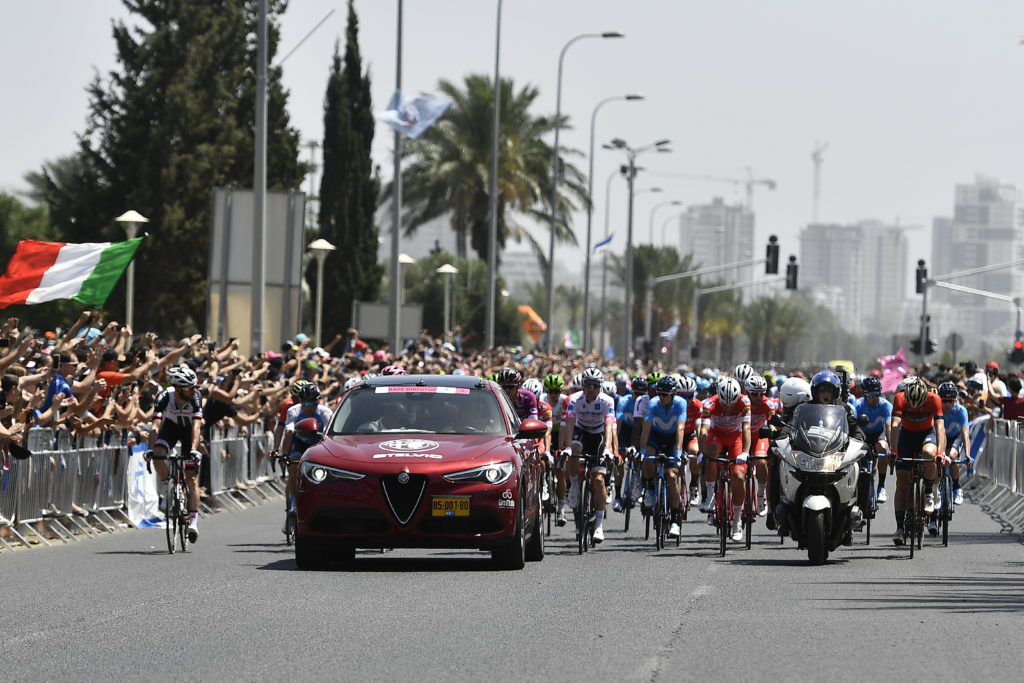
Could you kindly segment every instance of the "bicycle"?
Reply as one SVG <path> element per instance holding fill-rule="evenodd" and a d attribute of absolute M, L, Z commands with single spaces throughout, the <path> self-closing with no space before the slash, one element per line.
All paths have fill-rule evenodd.
<path fill-rule="evenodd" d="M 147 472 L 152 473 L 151 460 L 167 460 L 169 473 L 167 478 L 164 498 L 166 523 L 165 527 L 168 549 L 170 554 L 174 554 L 176 546 L 180 548 L 181 552 L 187 552 L 188 546 L 188 493 L 185 479 L 184 462 L 193 460 L 192 454 L 187 455 L 170 453 L 162 456 L 147 450 Z"/>
<path fill-rule="evenodd" d="M 971 460 L 965 456 L 957 460 L 951 460 L 941 467 L 939 487 L 940 504 L 933 516 L 941 525 L 942 543 L 944 547 L 948 547 L 948 528 L 955 509 L 953 501 L 953 488 L 951 466 L 966 464 Z"/>
<path fill-rule="evenodd" d="M 911 474 L 912 478 L 908 495 L 908 501 L 904 519 L 904 528 L 910 551 L 910 558 L 913 559 L 915 552 L 915 543 L 918 550 L 922 549 L 922 542 L 927 516 L 924 510 L 925 501 L 923 465 L 935 462 L 933 458 L 901 458 L 899 462 L 911 463 Z"/>
<path fill-rule="evenodd" d="M 291 509 L 289 497 L 285 495 L 285 509 L 286 517 L 284 529 L 285 529 L 285 541 L 287 546 L 291 546 L 294 542 L 297 530 L 297 520 L 295 514 Z M 271 455 L 273 460 L 277 462 L 281 470 L 283 476 L 286 476 L 290 460 L 289 455 L 276 452 Z"/>
<path fill-rule="evenodd" d="M 547 493 L 547 498 L 543 500 L 542 510 L 543 518 L 543 522 L 546 528 L 546 536 L 551 536 L 552 530 L 552 526 L 557 506 L 555 467 L 550 460 L 546 460 L 543 486 Z M 547 457 L 551 457 L 550 453 Z"/>
<path fill-rule="evenodd" d="M 865 457 L 862 461 L 862 466 L 859 474 L 861 490 L 867 491 L 867 500 L 858 500 L 865 523 L 866 545 L 870 545 L 871 533 L 871 522 L 877 515 L 878 506 L 877 499 L 877 490 L 874 484 L 875 472 L 877 465 L 877 454 L 873 457 Z"/>
<path fill-rule="evenodd" d="M 665 476 L 666 465 L 671 457 L 666 451 L 667 447 L 662 446 L 655 457 L 657 468 L 654 482 L 654 498 L 650 506 L 655 532 L 656 550 L 661 551 L 665 546 L 665 541 L 671 517 L 668 507 L 667 486 L 667 480 Z M 681 534 L 676 536 L 676 543 L 678 547 Z"/>
<path fill-rule="evenodd" d="M 635 507 L 636 503 L 633 497 L 634 488 L 639 480 L 640 474 L 640 459 L 638 458 L 636 450 L 632 447 L 627 447 L 625 456 L 626 460 L 623 470 L 623 480 L 621 500 L 625 520 L 624 525 L 624 531 L 628 533 L 631 511 Z"/>
<path fill-rule="evenodd" d="M 578 552 L 580 556 L 593 546 L 593 537 L 596 524 L 596 512 L 593 504 L 590 478 L 592 468 L 596 467 L 600 461 L 601 456 L 584 454 L 579 457 L 581 467 L 579 500 L 577 508 L 574 512 Z"/>
<path fill-rule="evenodd" d="M 753 461 L 767 461 L 769 456 L 763 456 L 749 455 L 744 484 L 745 490 L 745 500 L 741 518 L 745 526 L 745 547 L 749 550 L 752 544 L 752 527 L 758 516 L 756 497 L 757 491 L 757 483 Z"/>
<path fill-rule="evenodd" d="M 717 457 L 713 458 L 705 456 L 705 460 L 717 463 L 719 467 L 713 510 L 713 519 L 719 538 L 720 545 L 719 550 L 721 556 L 725 557 L 727 544 L 732 524 L 731 485 L 731 467 L 732 461 L 728 458 Z"/>

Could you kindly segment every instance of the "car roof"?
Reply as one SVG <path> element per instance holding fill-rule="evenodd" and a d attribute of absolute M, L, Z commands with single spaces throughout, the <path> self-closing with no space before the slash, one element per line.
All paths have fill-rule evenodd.
<path fill-rule="evenodd" d="M 424 386 L 470 388 L 486 388 L 489 382 L 482 378 L 474 376 L 442 375 L 424 375 L 404 375 L 380 376 L 364 381 L 364 386 L 374 387 L 381 386 Z"/>

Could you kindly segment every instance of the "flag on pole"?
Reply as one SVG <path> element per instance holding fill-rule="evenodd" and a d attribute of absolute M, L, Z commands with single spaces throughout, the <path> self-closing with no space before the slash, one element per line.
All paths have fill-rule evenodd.
<path fill-rule="evenodd" d="M 599 249 L 606 246 L 610 244 L 614 236 L 613 232 L 608 237 L 594 245 L 593 249 L 593 253 L 597 253 Z"/>
<path fill-rule="evenodd" d="M 613 345 L 609 345 L 606 349 L 604 354 L 604 358 L 609 359 L 614 359 L 614 349 Z"/>
<path fill-rule="evenodd" d="M 665 331 L 660 332 L 659 335 L 662 339 L 673 340 L 679 330 L 680 324 L 679 322 L 676 322 Z"/>
<path fill-rule="evenodd" d="M 908 369 L 908 364 L 904 351 L 901 347 L 896 354 L 880 357 L 876 360 L 882 365 L 882 392 L 887 393 L 894 392 L 902 379 L 907 375 Z"/>
<path fill-rule="evenodd" d="M 448 110 L 452 103 L 450 101 L 426 95 L 421 95 L 410 97 L 403 96 L 399 91 L 395 91 L 387 106 L 386 110 L 375 115 L 376 119 L 390 126 L 401 134 L 414 140 L 427 129 Z"/>
<path fill-rule="evenodd" d="M 124 242 L 84 243 L 79 244 L 30 240 L 20 241 L 4 275 L 0 277 L 0 309 L 15 304 L 36 304 L 59 299 L 72 299 L 87 306 L 102 306 L 134 257 L 144 237 L 138 237 Z"/>

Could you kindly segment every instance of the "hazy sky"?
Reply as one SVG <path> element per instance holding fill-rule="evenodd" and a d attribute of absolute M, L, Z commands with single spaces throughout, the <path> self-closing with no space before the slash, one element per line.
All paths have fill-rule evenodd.
<path fill-rule="evenodd" d="M 601 109 L 596 125 L 595 202 L 603 210 L 606 178 L 622 160 L 622 153 L 600 150 L 600 143 L 619 136 L 635 146 L 670 137 L 674 153 L 644 156 L 637 187 L 662 186 L 666 192 L 638 196 L 635 217 L 639 240 L 646 241 L 651 208 L 661 201 L 706 202 L 714 196 L 742 200 L 743 186 L 672 178 L 672 173 L 742 177 L 748 165 L 756 176 L 777 180 L 778 190 L 757 189 L 755 197 L 759 244 L 773 231 L 781 237 L 783 256 L 798 252 L 797 233 L 811 217 L 813 170 L 810 154 L 816 140 L 829 141 L 822 173 L 821 220 L 845 223 L 870 218 L 922 227 L 910 233 L 911 259 L 929 256 L 931 218 L 952 212 L 954 185 L 982 173 L 1024 187 L 1024 3 L 1019 0 L 864 0 L 855 3 L 802 0 L 699 2 L 670 0 L 505 0 L 501 41 L 501 75 L 540 87 L 537 114 L 555 112 L 558 56 L 565 43 L 578 34 L 620 30 L 624 40 L 579 40 L 566 52 L 561 105 L 576 127 L 562 133 L 562 143 L 587 153 L 591 112 L 602 98 L 630 92 L 645 93 L 646 102 L 611 102 Z M 110 21 L 127 15 L 119 0 L 38 0 L 5 3 L 1 45 L 4 105 L 0 110 L 0 191 L 23 189 L 22 174 L 72 150 L 86 114 L 85 88 L 96 68 L 103 73 L 115 66 Z M 439 78 L 459 81 L 468 73 L 493 74 L 496 0 L 405 0 L 403 84 L 405 92 L 432 92 Z M 343 0 L 293 0 L 283 19 L 281 57 L 333 8 L 337 11 L 283 64 L 292 120 L 306 140 L 321 139 L 323 94 L 335 40 L 345 36 L 346 12 Z M 374 108 L 382 108 L 395 86 L 396 0 L 357 0 L 361 52 L 372 77 Z M 615 181 L 611 201 L 616 251 L 624 246 L 625 187 Z M 374 157 L 390 177 L 390 130 L 379 125 Z M 676 207 L 663 207 L 657 212 L 656 235 Z M 582 244 L 586 218 L 581 212 L 575 224 Z M 546 245 L 545 231 L 538 225 L 533 233 Z M 585 172 L 588 160 L 582 155 L 574 162 Z M 595 231 L 603 232 L 603 219 L 595 218 Z"/>

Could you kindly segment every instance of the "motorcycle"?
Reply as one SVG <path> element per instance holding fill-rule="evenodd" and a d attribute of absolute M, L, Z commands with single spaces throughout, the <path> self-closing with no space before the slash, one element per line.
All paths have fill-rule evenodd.
<path fill-rule="evenodd" d="M 800 549 L 806 548 L 811 565 L 824 565 L 830 552 L 849 539 L 851 533 L 863 524 L 863 514 L 856 501 L 860 468 L 859 461 L 867 452 L 864 442 L 850 436 L 845 406 L 805 403 L 795 409 L 791 422 L 788 436 L 775 441 L 773 448 L 778 459 L 780 496 L 774 515 L 779 524 L 788 528 Z"/>

